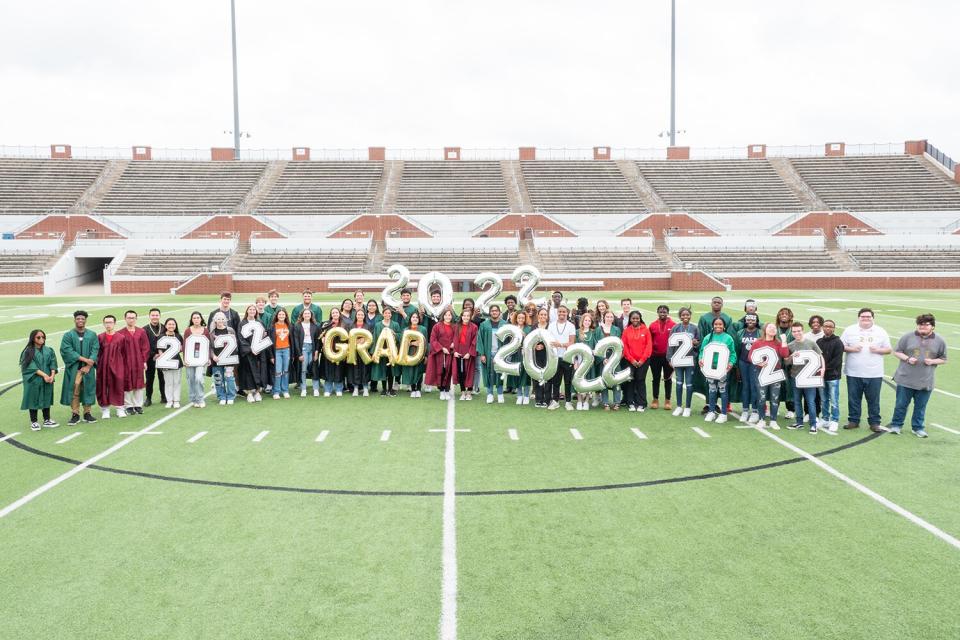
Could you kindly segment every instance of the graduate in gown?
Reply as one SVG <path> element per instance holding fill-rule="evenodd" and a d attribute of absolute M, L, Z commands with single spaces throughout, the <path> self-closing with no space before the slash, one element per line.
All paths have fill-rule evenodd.
<path fill-rule="evenodd" d="M 372 363 L 371 374 L 371 380 L 375 382 L 382 381 L 384 385 L 381 391 L 381 396 L 389 396 L 393 397 L 397 395 L 394 389 L 394 377 L 395 375 L 394 366 L 390 364 L 386 357 L 385 357 L 376 362 Z M 393 320 L 393 310 L 390 306 L 385 306 L 382 311 L 380 322 L 374 327 L 373 336 L 374 346 L 384 329 L 388 328 L 392 330 L 399 340 L 400 330 L 398 323 Z"/>
<path fill-rule="evenodd" d="M 262 400 L 261 394 L 271 383 L 271 370 L 270 361 L 272 348 L 267 348 L 255 355 L 251 349 L 253 334 L 248 337 L 243 337 L 243 327 L 250 323 L 260 323 L 255 305 L 249 305 L 245 311 L 244 317 L 240 323 L 240 331 L 237 332 L 238 350 L 240 361 L 238 369 L 238 385 L 240 389 L 247 397 L 247 402 L 258 402 Z M 277 315 L 284 308 L 280 307 L 277 311 Z M 266 332 L 270 336 L 270 328 Z"/>
<path fill-rule="evenodd" d="M 105 331 L 98 335 L 99 350 L 97 364 L 96 389 L 96 399 L 102 410 L 102 419 L 110 419 L 110 408 L 114 406 L 118 418 L 127 417 L 123 407 L 127 365 L 126 361 L 128 357 L 136 357 L 134 344 L 125 331 L 116 331 L 116 317 L 108 314 L 102 321 Z"/>
<path fill-rule="evenodd" d="M 480 324 L 478 331 L 476 349 L 482 370 L 482 376 L 487 393 L 487 404 L 492 403 L 494 399 L 494 391 L 496 391 L 497 403 L 504 403 L 503 388 L 503 375 L 495 370 L 493 366 L 493 359 L 499 349 L 500 344 L 494 333 L 507 322 L 502 318 L 500 306 L 492 303 L 489 307 L 489 317 Z"/>
<path fill-rule="evenodd" d="M 38 420 L 38 410 L 43 413 L 43 427 L 57 427 L 58 423 L 51 419 L 50 408 L 53 403 L 55 377 L 58 370 L 56 354 L 52 348 L 46 345 L 46 333 L 39 329 L 35 329 L 30 333 L 27 345 L 21 352 L 19 360 L 22 377 L 22 396 L 21 409 L 29 412 L 31 430 L 38 431 L 42 428 Z"/>
<path fill-rule="evenodd" d="M 439 322 L 433 325 L 427 350 L 427 359 L 425 383 L 438 388 L 441 400 L 449 399 L 451 381 L 454 366 L 453 353 L 455 330 L 453 310 L 449 306 L 441 314 Z"/>
<path fill-rule="evenodd" d="M 370 366 L 363 363 L 358 357 L 355 364 L 346 363 L 345 370 L 345 374 L 348 384 L 352 385 L 352 395 L 357 396 L 361 395 L 365 396 L 369 396 L 369 376 Z M 366 315 L 365 307 L 360 306 L 355 309 L 354 323 L 356 327 L 363 328 L 365 323 Z"/>
<path fill-rule="evenodd" d="M 453 351 L 454 359 L 453 384 L 460 384 L 461 400 L 472 400 L 472 390 L 475 378 L 477 355 L 477 343 L 478 327 L 473 321 L 472 314 L 473 308 L 463 308 L 460 320 L 455 326 L 454 331 Z"/>
<path fill-rule="evenodd" d="M 97 422 L 91 411 L 96 401 L 96 364 L 99 353 L 99 342 L 95 333 L 85 328 L 88 315 L 86 311 L 79 310 L 74 313 L 75 327 L 65 333 L 60 346 L 60 355 L 65 368 L 61 391 L 60 405 L 71 406 L 72 415 L 67 425 L 77 425 L 80 421 L 81 405 L 83 410 L 83 421 L 87 423 Z"/>
<path fill-rule="evenodd" d="M 401 383 L 410 386 L 410 397 L 415 398 L 421 397 L 421 388 L 424 374 L 426 367 L 426 349 L 423 358 L 417 365 L 400 367 Z M 409 323 L 406 329 L 416 331 L 421 335 L 425 345 L 427 344 L 428 338 L 425 326 L 420 323 L 421 316 L 419 311 L 415 310 L 409 313 L 408 319 Z"/>
<path fill-rule="evenodd" d="M 126 327 L 122 330 L 130 340 L 132 347 L 128 353 L 125 362 L 126 368 L 124 394 L 124 406 L 127 413 L 135 412 L 142 415 L 146 389 L 145 376 L 148 361 L 152 356 L 149 339 L 143 328 L 137 326 L 137 313 L 133 310 L 127 310 L 124 315 Z"/>

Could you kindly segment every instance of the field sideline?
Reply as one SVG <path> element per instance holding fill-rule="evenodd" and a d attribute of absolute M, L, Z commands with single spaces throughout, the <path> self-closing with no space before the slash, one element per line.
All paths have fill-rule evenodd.
<path fill-rule="evenodd" d="M 44 328 L 55 348 L 76 307 L 88 310 L 94 331 L 104 313 L 157 306 L 183 324 L 193 309 L 207 313 L 217 305 L 216 296 L 1 297 L 0 305 L 0 543 L 5 602 L 0 638 L 747 638 L 953 638 L 960 627 L 960 545 L 960 480 L 960 375 L 953 360 L 960 348 L 960 301 L 953 291 L 732 292 L 725 295 L 727 313 L 739 319 L 745 297 L 757 298 L 762 321 L 788 305 L 802 321 L 815 312 L 848 326 L 861 306 L 870 306 L 894 343 L 921 312 L 932 312 L 950 349 L 927 412 L 928 439 L 871 434 L 866 428 L 832 435 L 783 430 L 773 434 L 673 417 L 667 412 L 545 412 L 528 406 L 440 402 L 434 392 L 421 398 L 304 398 L 173 411 L 154 404 L 141 416 L 67 428 L 68 407 L 53 406 L 61 427 L 32 434 L 20 406 L 18 356 L 32 327 Z M 695 318 L 708 309 L 711 293 L 637 292 L 628 294 L 649 322 L 658 303 L 693 305 Z M 884 424 L 892 414 L 894 390 L 885 384 L 881 397 Z M 616 310 L 621 292 L 572 293 L 568 297 L 606 298 Z M 345 296 L 317 295 L 324 312 Z M 845 386 L 841 384 L 841 423 L 846 417 Z M 292 308 L 300 296 L 284 295 L 280 301 Z M 897 360 L 887 357 L 887 375 L 892 375 Z M 237 294 L 234 308 L 253 299 Z"/>

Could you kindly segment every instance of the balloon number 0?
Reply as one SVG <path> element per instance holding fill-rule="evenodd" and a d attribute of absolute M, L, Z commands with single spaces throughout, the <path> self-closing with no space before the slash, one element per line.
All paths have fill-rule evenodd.
<path fill-rule="evenodd" d="M 273 344 L 270 338 L 266 334 L 266 330 L 260 322 L 252 321 L 241 327 L 241 336 L 249 340 L 251 350 L 254 355 L 258 355 Z"/>
<path fill-rule="evenodd" d="M 694 358 L 692 354 L 693 346 L 693 338 L 691 334 L 683 332 L 677 332 L 670 335 L 668 339 L 668 346 L 676 348 L 670 360 L 670 364 L 674 368 L 690 367 L 694 365 Z"/>
<path fill-rule="evenodd" d="M 157 341 L 157 349 L 163 351 L 155 362 L 156 369 L 172 370 L 179 368 L 179 363 L 176 359 L 180 352 L 181 348 L 181 341 L 175 336 L 165 336 L 160 337 Z"/>
<path fill-rule="evenodd" d="M 824 383 L 823 377 L 819 374 L 822 366 L 822 360 L 820 355 L 812 350 L 797 350 L 792 357 L 792 361 L 794 365 L 803 365 L 802 368 L 795 378 L 795 383 L 798 388 L 815 388 L 822 387 Z"/>
<path fill-rule="evenodd" d="M 785 374 L 783 370 L 776 367 L 779 360 L 779 355 L 775 349 L 769 346 L 763 346 L 753 350 L 750 354 L 750 360 L 753 365 L 760 367 L 758 374 L 758 380 L 759 386 L 768 386 L 785 380 Z"/>
<path fill-rule="evenodd" d="M 727 345 L 719 342 L 710 342 L 704 349 L 702 356 L 703 365 L 701 370 L 705 378 L 716 380 L 722 380 L 726 377 L 729 365 L 730 351 Z"/>
<path fill-rule="evenodd" d="M 219 366 L 231 366 L 239 364 L 239 358 L 237 354 L 237 342 L 235 334 L 222 334 L 216 336 L 214 340 L 214 349 L 222 349 L 216 363 Z"/>
<path fill-rule="evenodd" d="M 189 367 L 202 367 L 209 365 L 209 351 L 210 343 L 208 338 L 204 335 L 189 335 L 185 338 L 184 349 L 184 364 Z"/>

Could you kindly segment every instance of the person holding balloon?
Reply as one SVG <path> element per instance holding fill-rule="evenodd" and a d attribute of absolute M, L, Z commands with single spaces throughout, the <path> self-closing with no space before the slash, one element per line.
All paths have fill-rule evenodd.
<path fill-rule="evenodd" d="M 400 371 L 401 383 L 410 386 L 410 398 L 420 398 L 422 385 L 425 369 L 425 363 L 422 358 L 416 365 L 405 365 L 400 367 Z M 420 322 L 421 316 L 420 311 L 415 309 L 407 315 L 408 324 L 406 331 L 416 331 L 421 336 L 421 340 L 426 343 L 428 338 L 425 326 Z"/>
<path fill-rule="evenodd" d="M 718 317 L 713 320 L 712 327 L 712 332 L 703 339 L 699 353 L 699 365 L 707 381 L 708 395 L 707 406 L 711 408 L 704 421 L 722 423 L 727 422 L 728 400 L 728 374 L 737 361 L 736 351 L 733 339 L 727 332 L 727 324 L 723 318 Z M 721 345 L 725 347 L 727 354 L 724 359 L 722 350 L 708 350 L 713 345 Z M 707 375 L 708 370 L 719 370 L 720 374 L 717 378 Z M 705 359 L 712 360 L 715 356 L 718 360 L 715 365 L 710 361 L 705 368 Z M 712 408 L 719 407 L 719 416 Z"/>
<path fill-rule="evenodd" d="M 692 357 L 677 353 L 682 344 L 688 353 L 692 351 L 696 352 L 700 345 L 700 335 L 698 326 L 692 323 L 692 310 L 687 307 L 681 307 L 678 314 L 681 322 L 674 326 L 668 339 L 668 346 L 667 356 L 673 367 L 676 380 L 676 396 L 677 406 L 671 415 L 675 416 L 690 417 L 692 400 L 694 389 L 693 381 L 695 368 Z"/>
<path fill-rule="evenodd" d="M 616 317 L 613 311 L 604 302 L 602 315 L 597 315 L 600 319 L 596 331 L 596 341 L 611 337 L 621 338 L 622 333 L 621 329 L 616 323 Z M 602 396 L 601 400 L 605 411 L 613 410 L 619 411 L 622 398 L 622 388 L 618 385 L 611 388 L 607 387 L 602 392 Z M 605 365 L 606 361 L 602 360 L 600 364 Z M 602 308 L 598 302 L 597 309 Z"/>

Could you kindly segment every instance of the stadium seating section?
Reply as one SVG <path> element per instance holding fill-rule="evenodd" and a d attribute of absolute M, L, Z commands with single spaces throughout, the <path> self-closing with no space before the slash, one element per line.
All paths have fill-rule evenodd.
<path fill-rule="evenodd" d="M 665 272 L 669 270 L 668 265 L 655 253 L 651 252 L 614 250 L 606 251 L 595 251 L 560 249 L 539 249 L 540 267 L 548 273 L 584 273 L 588 272 L 601 273 Z"/>
<path fill-rule="evenodd" d="M 97 180 L 105 165 L 106 161 L 82 160 L 37 160 L 0 158 L 0 213 L 35 212 L 40 213 L 52 210 L 65 211 L 75 204 L 86 190 Z"/>
<path fill-rule="evenodd" d="M 383 162 L 345 162 L 288 162 L 278 179 L 257 208 L 260 213 L 271 214 L 354 213 L 373 205 L 383 171 Z"/>
<path fill-rule="evenodd" d="M 404 265 L 413 273 L 419 274 L 431 271 L 440 271 L 446 274 L 474 274 L 489 270 L 510 272 L 521 263 L 518 251 L 495 251 L 475 252 L 452 250 L 447 252 L 425 251 L 393 251 L 385 253 L 385 264 L 399 263 Z"/>
<path fill-rule="evenodd" d="M 684 266 L 690 264 L 697 268 L 721 274 L 739 272 L 798 272 L 839 271 L 841 267 L 828 252 L 807 250 L 791 252 L 787 252 L 782 251 L 688 251 L 678 252 L 674 254 L 679 265 Z"/>
<path fill-rule="evenodd" d="M 627 181 L 614 161 L 525 161 L 520 164 L 532 206 L 551 213 L 642 213 L 648 210 Z"/>
<path fill-rule="evenodd" d="M 42 274 L 46 265 L 51 258 L 51 255 L 30 254 L 0 253 L 0 278 L 5 277 L 15 277 L 34 276 Z"/>
<path fill-rule="evenodd" d="M 294 253 L 247 253 L 238 255 L 231 265 L 232 272 L 240 274 L 285 274 L 308 273 L 341 274 L 361 274 L 367 261 L 367 252 L 320 252 L 312 253 L 298 252 Z"/>
<path fill-rule="evenodd" d="M 876 249 L 868 251 L 851 251 L 850 255 L 863 271 L 894 271 L 898 272 L 917 271 L 925 272 L 938 271 L 947 271 L 960 272 L 960 250 L 937 249 L 934 253 L 928 250 L 883 250 Z"/>
<path fill-rule="evenodd" d="M 189 276 L 199 272 L 217 270 L 227 257 L 227 254 L 199 253 L 161 253 L 157 252 L 138 255 L 128 255 L 121 263 L 116 273 L 118 275 L 157 276 Z"/>
<path fill-rule="evenodd" d="M 480 214 L 495 214 L 509 208 L 509 203 L 506 192 L 500 162 L 471 161 L 447 162 L 418 161 L 404 163 L 396 205 L 397 209 L 406 214 L 439 213 Z"/>

